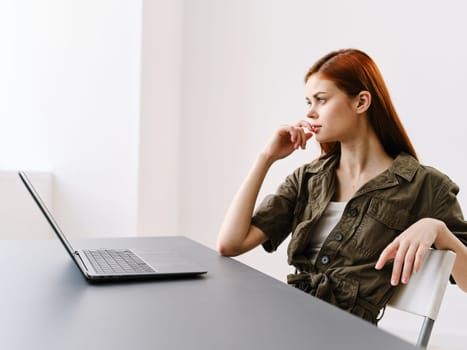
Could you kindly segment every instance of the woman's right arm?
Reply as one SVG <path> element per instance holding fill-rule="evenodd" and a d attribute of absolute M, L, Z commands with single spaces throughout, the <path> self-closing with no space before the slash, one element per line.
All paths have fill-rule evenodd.
<path fill-rule="evenodd" d="M 252 249 L 267 240 L 267 236 L 258 228 L 250 224 L 252 215 L 257 197 L 263 181 L 272 163 L 263 152 L 257 158 L 246 178 L 235 195 L 227 212 L 220 230 L 217 243 L 219 254 L 226 256 L 236 256 Z"/>
<path fill-rule="evenodd" d="M 273 138 L 262 152 L 258 156 L 246 178 L 235 195 L 227 212 L 219 233 L 217 243 L 217 247 L 219 254 L 226 256 L 235 256 L 246 252 L 265 242 L 268 238 L 264 232 L 255 226 L 250 224 L 259 191 L 269 169 L 275 161 L 286 157 L 299 148 L 305 149 L 306 143 L 312 136 L 312 132 L 305 132 L 302 127 L 308 128 L 311 131 L 311 125 L 305 121 L 301 121 L 293 126 L 282 126 L 275 133 Z"/>

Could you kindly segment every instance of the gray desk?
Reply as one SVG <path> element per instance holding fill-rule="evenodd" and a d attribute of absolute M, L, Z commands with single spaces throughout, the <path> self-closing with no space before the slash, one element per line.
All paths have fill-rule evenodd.
<path fill-rule="evenodd" d="M 417 348 L 355 317 L 244 265 L 232 259 L 220 257 L 212 250 L 182 237 L 149 238 L 129 238 L 74 241 L 75 245 L 81 247 L 130 247 L 165 251 L 174 247 L 206 267 L 209 271 L 207 275 L 198 279 L 136 282 L 100 285 L 92 285 L 87 283 L 57 240 L 37 241 L 0 241 L 1 280 L 0 285 L 0 349 L 20 349 L 138 349 L 178 349 L 182 350 L 195 349 L 337 349 L 408 350 Z"/>

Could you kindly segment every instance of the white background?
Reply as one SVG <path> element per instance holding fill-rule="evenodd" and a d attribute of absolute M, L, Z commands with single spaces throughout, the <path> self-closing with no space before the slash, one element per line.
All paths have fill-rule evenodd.
<path fill-rule="evenodd" d="M 351 47 L 362 49 L 371 55 L 380 67 L 400 116 L 423 163 L 434 166 L 449 175 L 461 188 L 459 201 L 467 204 L 467 179 L 465 175 L 467 66 L 465 3 L 461 1 L 414 1 L 208 0 L 0 0 L 0 170 L 25 169 L 53 173 L 51 204 L 62 227 L 72 236 L 171 235 L 181 233 L 213 248 L 227 206 L 258 152 L 278 125 L 297 121 L 305 115 L 303 76 L 312 63 L 330 50 Z M 318 148 L 312 143 L 307 151 L 301 151 L 272 167 L 260 196 L 272 191 L 293 169 L 318 156 Z M 258 249 L 239 259 L 283 281 L 290 269 L 286 265 L 284 248 L 270 256 Z M 11 238 L 15 221 L 13 216 L 0 230 L 0 236 Z M 450 322 L 446 329 L 465 333 L 466 323 Z M 2 188 L 9 187 L 14 177 L 10 178 Z M 461 295 L 454 290 L 454 297 L 461 301 Z M 463 294 L 463 313 L 467 308 Z M 15 201 L 7 196 L 3 201 Z"/>
<path fill-rule="evenodd" d="M 23 169 L 52 172 L 54 176 L 54 195 L 55 211 L 64 228 L 73 234 L 88 235 L 119 235 L 134 232 L 137 222 L 137 191 L 140 97 L 141 3 L 137 1 L 87 0 L 82 1 L 64 0 L 0 0 L 0 168 L 10 170 Z"/>

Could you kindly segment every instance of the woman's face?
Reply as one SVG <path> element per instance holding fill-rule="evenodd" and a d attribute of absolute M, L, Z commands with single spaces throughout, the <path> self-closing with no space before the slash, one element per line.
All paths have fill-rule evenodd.
<path fill-rule="evenodd" d="M 307 117 L 311 119 L 312 131 L 315 135 L 316 140 L 321 143 L 334 142 L 346 142 L 358 136 L 359 127 L 362 120 L 356 112 L 355 108 L 359 98 L 350 98 L 330 80 L 321 78 L 319 73 L 310 76 L 306 83 L 306 98 L 309 109 Z"/>

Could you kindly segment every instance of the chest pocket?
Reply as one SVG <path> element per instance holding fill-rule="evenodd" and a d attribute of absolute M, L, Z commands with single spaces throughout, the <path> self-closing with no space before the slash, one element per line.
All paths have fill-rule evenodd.
<path fill-rule="evenodd" d="M 403 205 L 383 199 L 373 197 L 371 201 L 368 209 L 351 240 L 351 244 L 355 249 L 356 257 L 365 259 L 372 258 L 377 258 L 384 248 L 396 237 L 409 226 L 410 218 L 410 213 Z"/>

